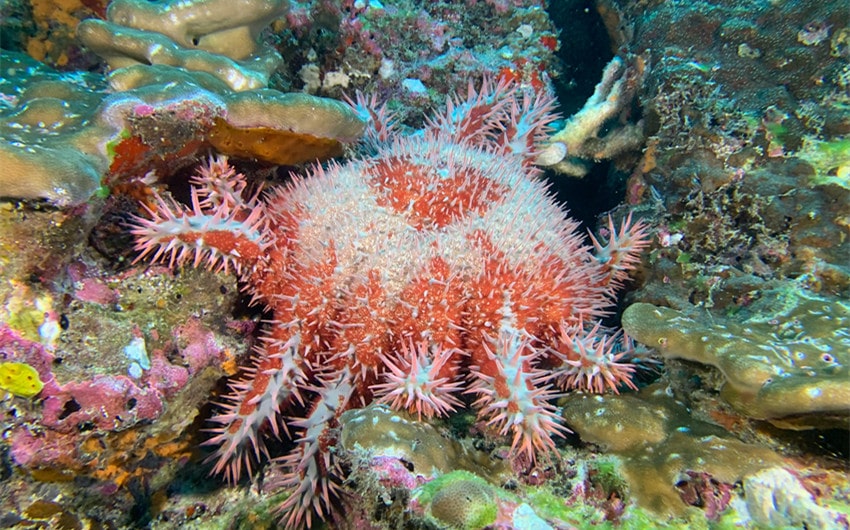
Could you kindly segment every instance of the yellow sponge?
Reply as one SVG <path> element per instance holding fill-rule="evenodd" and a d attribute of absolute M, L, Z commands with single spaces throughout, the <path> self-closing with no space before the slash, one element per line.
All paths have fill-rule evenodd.
<path fill-rule="evenodd" d="M 0 389 L 4 390 L 16 396 L 28 398 L 36 396 L 42 389 L 44 384 L 40 379 L 37 371 L 31 366 L 25 363 L 15 362 L 2 362 L 0 365 Z"/>

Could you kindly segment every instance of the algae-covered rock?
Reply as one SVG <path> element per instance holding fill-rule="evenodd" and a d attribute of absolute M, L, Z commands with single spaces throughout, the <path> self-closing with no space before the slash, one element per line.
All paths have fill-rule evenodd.
<path fill-rule="evenodd" d="M 794 528 L 803 527 L 809 530 L 823 530 L 840 527 L 840 521 L 846 522 L 846 518 L 835 511 L 817 504 L 811 494 L 790 471 L 780 468 L 769 468 L 749 477 L 743 482 L 748 512 L 755 522 L 763 528 Z"/>
<path fill-rule="evenodd" d="M 481 478 L 471 473 L 459 471 L 442 476 L 428 484 L 420 495 L 420 499 L 429 501 L 430 507 L 430 515 L 449 528 L 463 530 L 483 529 L 495 521 L 497 514 L 496 493 L 493 487 Z"/>

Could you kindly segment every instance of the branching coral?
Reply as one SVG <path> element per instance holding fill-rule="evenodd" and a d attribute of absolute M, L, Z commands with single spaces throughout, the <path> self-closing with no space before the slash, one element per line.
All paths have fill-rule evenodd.
<path fill-rule="evenodd" d="M 564 127 L 549 138 L 536 160 L 537 164 L 550 167 L 556 171 L 570 176 L 581 177 L 587 174 L 593 161 L 609 159 L 638 147 L 643 141 L 642 124 L 620 124 L 599 138 L 602 128 L 627 112 L 642 74 L 642 66 L 627 67 L 622 59 L 615 57 L 605 68 L 602 79 L 581 110 L 568 119 Z"/>

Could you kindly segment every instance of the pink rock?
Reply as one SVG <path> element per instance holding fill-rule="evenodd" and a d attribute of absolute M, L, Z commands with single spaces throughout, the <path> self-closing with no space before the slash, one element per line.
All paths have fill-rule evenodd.
<path fill-rule="evenodd" d="M 161 414 L 163 409 L 162 396 L 155 388 L 147 387 L 141 388 L 126 376 L 111 376 L 101 375 L 87 381 L 66 383 L 55 392 L 45 398 L 43 404 L 43 425 L 61 432 L 71 432 L 90 423 L 95 428 L 108 431 L 125 429 L 143 420 L 153 420 Z"/>
<path fill-rule="evenodd" d="M 427 482 L 428 479 L 418 474 L 412 473 L 404 463 L 397 458 L 388 456 L 376 456 L 371 459 L 370 465 L 370 469 L 386 487 L 401 487 L 411 490 L 416 487 Z"/>
<path fill-rule="evenodd" d="M 0 361 L 17 362 L 27 363 L 37 371 L 41 380 L 46 383 L 53 380 L 52 365 L 55 357 L 41 343 L 32 341 L 22 337 L 19 333 L 4 324 L 0 324 Z"/>
<path fill-rule="evenodd" d="M 199 319 L 190 318 L 185 325 L 176 328 L 175 336 L 181 344 L 187 344 L 180 352 L 188 366 L 190 375 L 197 373 L 205 367 L 223 359 L 224 349 L 216 342 L 214 334 L 201 323 Z"/>
<path fill-rule="evenodd" d="M 25 428 L 17 428 L 11 432 L 8 440 L 10 448 L 10 455 L 17 464 L 29 468 L 47 466 L 62 462 L 72 458 L 73 450 L 68 448 L 69 436 L 49 431 L 45 431 L 36 436 Z"/>
<path fill-rule="evenodd" d="M 97 278 L 86 278 L 79 282 L 80 286 L 75 292 L 75 296 L 78 300 L 106 305 L 114 304 L 118 298 L 118 294 L 115 290 L 111 289 L 101 280 Z"/>
<path fill-rule="evenodd" d="M 145 381 L 153 388 L 159 391 L 167 398 L 173 397 L 177 392 L 185 386 L 189 378 L 189 372 L 186 368 L 172 364 L 167 360 L 162 352 L 158 350 L 153 355 L 151 361 L 151 368 L 146 373 Z"/>
<path fill-rule="evenodd" d="M 155 108 L 153 106 L 146 104 L 140 104 L 135 106 L 133 110 L 134 114 L 139 117 L 143 117 L 150 116 L 155 112 Z"/>

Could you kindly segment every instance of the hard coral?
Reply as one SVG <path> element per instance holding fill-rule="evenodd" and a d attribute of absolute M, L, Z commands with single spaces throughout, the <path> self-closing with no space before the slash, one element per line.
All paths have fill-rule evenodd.
<path fill-rule="evenodd" d="M 467 476 L 456 473 L 432 493 L 430 500 L 430 516 L 449 528 L 461 530 L 477 530 L 487 527 L 496 521 L 498 510 L 495 495 L 494 488 L 479 477 L 473 475 Z"/>
<path fill-rule="evenodd" d="M 640 82 L 645 66 L 642 59 L 635 59 L 636 66 L 627 66 L 622 58 L 616 57 L 605 68 L 602 79 L 581 110 L 569 118 L 562 129 L 549 138 L 545 147 L 538 155 L 536 162 L 568 176 L 583 177 L 589 172 L 592 162 L 613 158 L 627 151 L 634 150 L 643 143 L 642 123 L 622 124 L 600 137 L 599 133 L 605 125 L 627 115 L 636 89 Z"/>
<path fill-rule="evenodd" d="M 10 57 L 7 79 L 0 80 L 0 88 L 8 104 L 0 108 L 0 147 L 2 196 L 30 199 L 47 199 L 61 206 L 84 203 L 102 183 L 111 186 L 123 180 L 141 177 L 152 171 L 164 178 L 194 160 L 198 152 L 211 148 L 228 155 L 257 159 L 268 164 L 297 164 L 340 154 L 343 145 L 360 135 L 364 125 L 348 107 L 337 102 L 300 94 L 286 94 L 265 88 L 281 57 L 257 43 L 257 32 L 273 18 L 285 12 L 287 2 L 170 2 L 164 5 L 120 0 L 109 7 L 110 22 L 86 20 L 77 27 L 80 39 L 114 68 L 108 79 L 111 93 L 105 93 L 102 81 L 90 75 L 56 73 L 24 57 Z"/>
<path fill-rule="evenodd" d="M 323 159 L 341 154 L 341 143 L 355 139 L 362 132 L 362 124 L 348 108 L 333 101 L 300 94 L 285 94 L 265 87 L 281 60 L 278 53 L 257 41 L 260 30 L 289 9 L 287 1 L 261 2 L 250 0 L 232 2 L 217 0 L 156 3 L 120 0 L 111 3 L 107 13 L 109 21 L 87 20 L 79 25 L 79 38 L 113 68 L 109 83 L 114 90 L 143 97 L 135 109 L 147 109 L 143 115 L 137 112 L 128 143 L 143 135 L 145 122 L 151 122 L 155 133 L 142 138 L 149 148 L 173 152 L 181 147 L 159 146 L 169 138 L 183 138 L 183 144 L 196 144 L 191 153 L 209 144 L 219 152 L 233 156 L 258 159 L 267 163 L 293 165 L 318 158 Z M 173 103 L 163 110 L 161 94 L 168 94 Z M 183 123 L 193 130 L 187 134 L 178 134 Z M 199 105 L 181 105 L 179 101 L 206 102 Z"/>
<path fill-rule="evenodd" d="M 628 334 L 643 343 L 656 349 L 665 357 L 685 359 L 713 366 L 720 370 L 726 381 L 722 395 L 740 413 L 750 418 L 771 420 L 775 425 L 796 428 L 834 426 L 847 428 L 846 415 L 850 408 L 850 313 L 846 302 L 818 297 L 806 292 L 792 289 L 762 305 L 763 312 L 741 321 L 693 318 L 682 311 L 640 303 L 629 306 L 623 316 L 623 325 Z"/>
<path fill-rule="evenodd" d="M 286 0 L 265 1 L 249 0 L 184 0 L 153 3 L 135 0 L 114 0 L 107 9 L 107 21 L 89 19 L 79 24 L 77 31 L 80 40 L 90 49 L 105 59 L 113 70 L 137 64 L 166 65 L 210 74 L 227 84 L 233 90 L 246 90 L 266 87 L 271 73 L 280 65 L 281 57 L 275 51 L 258 43 L 259 32 L 274 19 L 284 15 L 289 7 Z"/>
<path fill-rule="evenodd" d="M 278 483 L 292 492 L 281 508 L 289 525 L 311 524 L 313 515 L 326 516 L 338 491 L 339 464 L 331 450 L 340 413 L 376 400 L 428 414 L 444 414 L 458 403 L 451 397 L 457 387 L 474 396 L 480 419 L 495 433 L 512 436 L 512 452 L 530 457 L 555 449 L 553 437 L 564 431 L 551 399 L 557 395 L 556 385 L 597 391 L 630 383 L 632 367 L 621 360 L 629 344 L 592 323 L 605 311 L 646 242 L 644 224 L 625 222 L 619 230 L 612 226 L 610 241 L 584 245 L 575 224 L 551 199 L 530 163 L 551 119 L 552 100 L 505 84 L 487 85 L 479 92 L 470 88 L 468 98 L 452 102 L 419 133 L 407 137 L 392 132 L 371 135 L 377 154 L 346 164 L 314 169 L 311 176 L 264 195 L 244 196 L 248 183 L 224 159 L 212 160 L 195 179 L 189 208 L 160 196 L 157 207 L 133 229 L 141 255 L 175 264 L 187 263 L 237 271 L 251 296 L 271 313 L 273 319 L 246 375 L 234 383 L 221 413 L 213 418 L 214 471 L 236 480 L 268 453 L 261 431 L 264 426 L 297 442 L 293 452 L 275 461 L 286 477 Z M 367 116 L 386 116 L 382 109 L 362 109 Z"/>
<path fill-rule="evenodd" d="M 0 52 L 0 60 L 4 68 L 4 75 L 0 80 L 0 95 L 5 103 L 0 108 L 0 196 L 30 199 L 46 199 L 60 205 L 75 204 L 87 199 L 98 186 L 101 174 L 109 164 L 92 148 L 91 133 L 97 128 L 90 125 L 104 83 L 90 74 L 71 75 L 59 73 L 21 54 Z"/>
<path fill-rule="evenodd" d="M 693 504 L 688 496 L 687 485 L 683 479 L 695 473 L 729 487 L 744 478 L 767 468 L 783 465 L 780 456 L 767 448 L 742 442 L 715 425 L 693 419 L 685 405 L 670 397 L 662 385 L 656 384 L 642 389 L 637 394 L 598 396 L 577 394 L 566 396 L 562 402 L 565 420 L 586 442 L 596 444 L 619 457 L 623 473 L 629 485 L 629 494 L 635 498 L 640 506 L 660 516 L 684 516 Z M 702 505 L 710 518 L 717 515 L 709 511 L 714 508 L 707 503 Z"/>
<path fill-rule="evenodd" d="M 337 449 L 342 453 L 349 453 L 348 460 L 366 459 L 371 473 L 377 474 L 380 479 L 394 485 L 390 477 L 383 477 L 373 464 L 380 459 L 393 459 L 403 462 L 410 483 L 417 485 L 457 469 L 475 473 L 497 484 L 503 482 L 508 475 L 509 469 L 506 461 L 491 459 L 489 454 L 474 449 L 441 433 L 437 427 L 402 410 L 393 410 L 386 404 L 374 403 L 366 407 L 347 411 L 340 416 L 340 443 Z"/>

